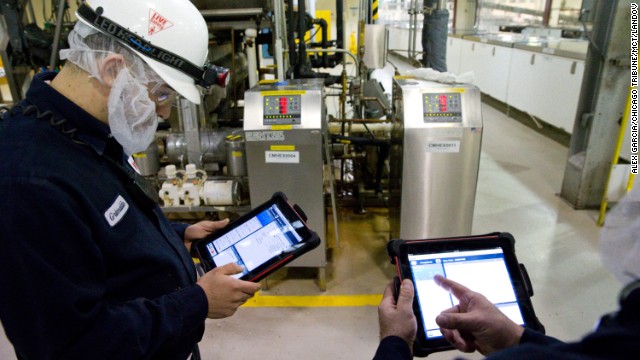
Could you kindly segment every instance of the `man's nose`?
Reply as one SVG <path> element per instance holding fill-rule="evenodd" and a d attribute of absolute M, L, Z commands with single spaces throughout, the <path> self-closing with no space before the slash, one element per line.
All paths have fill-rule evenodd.
<path fill-rule="evenodd" d="M 160 106 L 156 105 L 156 114 L 163 119 L 165 119 L 165 120 L 169 118 L 171 111 L 171 105 Z"/>

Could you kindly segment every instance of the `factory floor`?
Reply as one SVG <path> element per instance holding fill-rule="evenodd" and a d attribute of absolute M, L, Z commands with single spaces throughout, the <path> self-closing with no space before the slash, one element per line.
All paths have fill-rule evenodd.
<path fill-rule="evenodd" d="M 473 227 L 476 234 L 498 231 L 511 232 L 515 238 L 518 258 L 528 269 L 535 292 L 533 305 L 548 333 L 565 341 L 578 339 L 590 330 L 600 315 L 616 308 L 616 297 L 621 286 L 601 265 L 598 253 L 596 211 L 576 211 L 557 195 L 560 189 L 566 160 L 567 148 L 531 130 L 488 105 L 483 105 L 484 131 Z M 271 277 L 265 290 L 233 316 L 222 320 L 207 320 L 205 334 L 200 346 L 203 359 L 371 359 L 378 343 L 377 303 L 393 272 L 385 252 L 387 233 L 386 209 L 371 208 L 365 215 L 355 214 L 352 208 L 339 209 L 340 247 L 336 244 L 330 215 L 328 237 L 330 262 L 327 266 L 326 291 L 319 291 L 315 269 L 285 268 Z M 0 359 L 8 360 L 15 359 L 11 346 L 0 329 Z M 462 354 L 452 351 L 429 356 L 433 359 L 451 359 Z M 468 359 L 482 358 L 479 354 L 465 355 Z"/>

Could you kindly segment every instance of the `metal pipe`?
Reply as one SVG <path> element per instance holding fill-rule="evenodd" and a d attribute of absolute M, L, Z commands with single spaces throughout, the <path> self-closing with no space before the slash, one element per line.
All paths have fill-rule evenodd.
<path fill-rule="evenodd" d="M 357 58 L 352 53 L 347 50 L 343 49 L 307 49 L 306 52 L 309 53 L 331 52 L 341 53 L 346 54 L 352 57 L 357 68 L 359 66 L 359 62 Z"/>
<path fill-rule="evenodd" d="M 37 17 L 36 19 L 35 13 L 32 2 L 29 0 L 27 0 L 27 3 L 30 17 L 31 17 L 33 23 L 36 23 L 37 21 Z"/>
<path fill-rule="evenodd" d="M 287 69 L 285 62 L 285 58 L 284 54 L 287 50 L 286 38 L 283 42 L 283 36 L 287 33 L 286 28 L 286 18 L 284 10 L 284 0 L 274 0 L 274 7 L 275 35 L 274 39 L 276 68 L 277 70 L 277 78 L 278 82 L 284 81 L 284 75 Z"/>
<path fill-rule="evenodd" d="M 336 48 L 343 48 L 344 46 L 344 0 L 336 0 L 336 25 L 337 31 Z M 342 53 L 338 58 L 336 53 L 336 61 L 340 63 L 343 59 Z"/>
<path fill-rule="evenodd" d="M 408 48 L 409 57 L 412 58 L 413 50 L 412 48 L 414 32 L 413 29 L 413 19 L 414 15 L 413 12 L 414 6 L 414 2 L 417 0 L 410 0 L 409 3 L 409 7 L 408 11 L 409 17 L 409 32 L 407 48 Z"/>
<path fill-rule="evenodd" d="M 371 124 L 378 123 L 389 123 L 393 121 L 389 120 L 371 119 L 366 118 L 360 119 L 343 119 L 333 118 L 329 120 L 329 122 L 344 123 L 373 123 Z"/>
<path fill-rule="evenodd" d="M 347 85 L 347 80 L 346 65 L 343 60 L 342 80 L 341 83 L 342 87 L 342 91 L 339 103 L 340 103 L 340 118 L 345 118 L 346 116 L 346 107 Z M 343 122 L 341 129 L 341 134 L 344 134 L 345 128 L 344 129 L 344 124 Z"/>
<path fill-rule="evenodd" d="M 201 15 L 206 18 L 211 17 L 237 17 L 241 16 L 248 17 L 253 17 L 262 14 L 263 10 L 262 8 L 244 8 L 242 9 L 218 9 L 200 10 Z"/>
<path fill-rule="evenodd" d="M 602 199 L 597 225 L 601 227 L 604 223 L 608 200 L 608 192 L 612 174 L 616 165 L 618 164 L 620 158 L 620 154 L 624 139 L 631 108 L 632 98 L 632 90 L 630 87 L 629 91 L 623 117 L 622 117 L 616 146 L 610 168 L 605 185 L 605 190 Z M 628 193 L 631 189 L 629 185 L 632 185 L 635 175 L 630 173 L 626 190 Z"/>
<path fill-rule="evenodd" d="M 294 35 L 294 30 L 295 26 L 293 23 L 294 14 L 293 7 L 293 0 L 287 0 L 287 19 L 291 22 L 289 27 L 287 29 L 287 35 L 289 55 L 289 62 L 290 66 L 295 66 L 296 62 L 296 51 Z"/>
<path fill-rule="evenodd" d="M 543 26 L 549 26 L 550 17 L 552 6 L 552 0 L 546 0 L 544 9 L 543 14 Z"/>
<path fill-rule="evenodd" d="M 323 18 L 313 19 L 313 23 L 319 26 L 320 26 L 321 30 L 322 41 L 321 42 L 321 48 L 323 49 L 327 49 L 328 47 L 328 43 L 327 39 L 328 35 L 328 28 L 326 20 L 322 19 Z M 322 67 L 329 67 L 328 62 L 328 53 L 324 52 L 322 55 Z"/>
<path fill-rule="evenodd" d="M 230 28 L 231 36 L 231 48 L 232 50 L 231 54 L 232 64 L 232 74 L 233 97 L 234 105 L 233 107 L 237 109 L 238 107 L 238 99 L 236 91 L 236 76 L 235 76 L 237 73 L 235 61 L 235 37 L 234 30 Z"/>
<path fill-rule="evenodd" d="M 298 58 L 296 66 L 296 73 L 301 73 L 307 58 L 306 51 L 306 44 L 304 39 L 306 26 L 306 0 L 299 0 L 298 3 Z"/>
<path fill-rule="evenodd" d="M 63 20 L 66 2 L 66 0 L 59 0 L 58 11 L 56 21 L 56 27 L 54 35 L 54 38 L 50 60 L 50 64 L 49 69 L 53 70 L 55 66 L 58 53 L 58 49 L 62 27 Z"/>

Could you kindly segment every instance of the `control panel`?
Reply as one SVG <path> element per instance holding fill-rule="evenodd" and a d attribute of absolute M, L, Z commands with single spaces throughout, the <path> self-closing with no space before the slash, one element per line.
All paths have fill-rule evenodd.
<path fill-rule="evenodd" d="M 269 96 L 263 96 L 263 125 L 278 125 L 301 124 L 301 95 L 279 95 L 273 96 Z"/>
<path fill-rule="evenodd" d="M 423 117 L 425 123 L 450 123 L 448 122 L 462 123 L 461 93 L 423 93 Z"/>

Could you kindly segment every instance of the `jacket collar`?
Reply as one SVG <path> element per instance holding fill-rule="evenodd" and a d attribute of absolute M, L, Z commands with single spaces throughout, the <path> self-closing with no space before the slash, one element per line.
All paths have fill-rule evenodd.
<path fill-rule="evenodd" d="M 85 142 L 98 154 L 102 156 L 108 148 L 113 150 L 107 152 L 115 151 L 121 153 L 122 148 L 111 135 L 109 126 L 94 117 L 57 91 L 46 82 L 52 80 L 56 77 L 56 72 L 43 72 L 35 76 L 29 89 L 26 95 L 26 99 L 21 102 L 24 106 L 28 106 L 29 103 L 35 105 L 41 113 L 47 111 L 52 111 L 55 120 L 65 119 L 71 123 L 73 127 L 78 128 L 77 139 Z"/>

